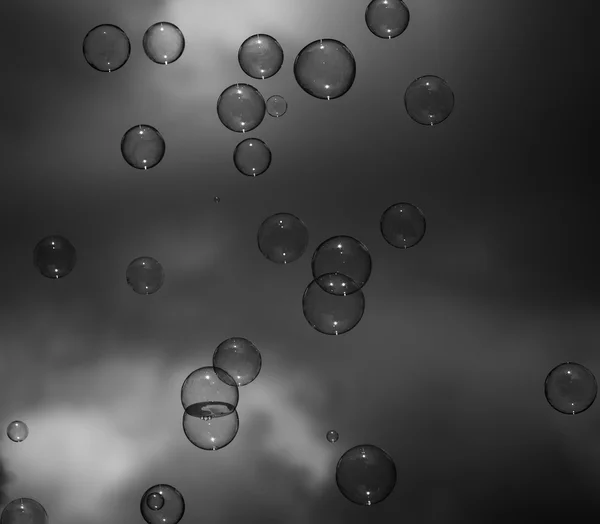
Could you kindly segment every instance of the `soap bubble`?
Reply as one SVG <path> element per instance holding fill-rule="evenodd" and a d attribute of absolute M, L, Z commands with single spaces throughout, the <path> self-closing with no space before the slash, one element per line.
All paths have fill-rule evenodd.
<path fill-rule="evenodd" d="M 129 58 L 131 50 L 130 42 L 123 30 L 116 26 L 111 24 L 103 24 L 95 27 L 88 32 L 83 41 L 83 51 L 84 57 L 88 64 L 98 71 L 103 72 L 113 72 L 120 68 L 126 63 Z"/>
<path fill-rule="evenodd" d="M 550 405 L 556 410 L 564 414 L 578 414 L 588 409 L 593 403 L 596 397 L 598 389 L 596 380 L 592 372 L 587 368 L 582 365 L 572 362 L 565 362 L 552 369 L 545 380 L 545 396 Z"/>
<path fill-rule="evenodd" d="M 7 430 L 7 435 L 11 441 L 19 443 L 25 440 L 28 436 L 29 432 L 28 427 L 24 422 L 20 421 L 13 421 L 8 425 Z"/>
<path fill-rule="evenodd" d="M 394 247 L 405 249 L 412 247 L 419 243 L 425 235 L 426 227 L 426 220 L 421 210 L 412 204 L 404 202 L 400 202 L 389 207 L 384 211 L 380 220 L 380 229 L 383 237 L 387 243 Z"/>
<path fill-rule="evenodd" d="M 64 237 L 56 235 L 46 237 L 39 241 L 34 250 L 33 257 L 34 265 L 44 277 L 56 279 L 66 276 L 74 269 L 76 262 L 76 251 L 73 245 Z"/>
<path fill-rule="evenodd" d="M 235 381 L 225 370 L 211 366 L 206 366 L 193 371 L 184 381 L 181 391 L 181 401 L 184 409 L 191 416 L 208 420 L 228 415 L 236 409 L 239 398 L 239 391 Z"/>
<path fill-rule="evenodd" d="M 154 511 L 159 510 L 163 507 L 165 502 L 164 497 L 160 493 L 156 492 L 151 492 L 146 498 L 146 503 L 149 508 Z"/>
<path fill-rule="evenodd" d="M 329 430 L 326 435 L 326 439 L 331 443 L 335 443 L 339 438 L 339 436 L 338 432 L 334 430 Z"/>
<path fill-rule="evenodd" d="M 241 337 L 232 337 L 220 343 L 213 355 L 213 365 L 217 370 L 221 369 L 225 371 L 228 375 L 232 377 L 239 387 L 249 384 L 257 377 L 260 371 L 262 363 L 262 359 L 259 351 L 253 343 L 246 339 Z"/>
<path fill-rule="evenodd" d="M 44 507 L 38 502 L 29 498 L 18 498 L 7 504 L 0 516 L 0 524 L 48 524 L 48 516 Z"/>
<path fill-rule="evenodd" d="M 454 107 L 454 93 L 445 81 L 439 77 L 432 75 L 426 75 L 416 79 L 410 84 L 405 93 L 404 100 L 407 113 L 414 121 L 420 124 L 432 126 L 441 123 L 449 117 Z"/>
<path fill-rule="evenodd" d="M 165 277 L 163 267 L 158 261 L 151 257 L 143 256 L 135 259 L 130 263 L 126 271 L 126 278 L 127 282 L 134 292 L 143 295 L 149 295 L 155 293 L 162 287 Z"/>
<path fill-rule="evenodd" d="M 366 24 L 369 29 L 375 36 L 386 39 L 391 39 L 396 37 L 403 33 L 408 26 L 410 18 L 409 10 L 402 0 L 372 0 L 369 4 L 366 10 L 365 15 Z"/>
<path fill-rule="evenodd" d="M 173 24 L 168 22 L 158 22 L 147 29 L 143 37 L 143 48 L 147 56 L 155 63 L 165 65 L 172 63 L 179 59 L 183 52 L 185 47 L 185 40 L 183 35 L 179 28 Z"/>
<path fill-rule="evenodd" d="M 215 203 L 220 203 L 221 200 L 220 197 L 216 196 L 215 195 L 214 199 L 213 199 Z"/>
<path fill-rule="evenodd" d="M 302 49 L 296 58 L 294 64 L 294 75 L 299 86 L 307 93 L 316 98 L 330 100 L 341 97 L 350 89 L 354 82 L 356 74 L 356 65 L 354 57 L 348 48 L 341 42 L 331 39 L 320 39 L 309 44 Z"/>
<path fill-rule="evenodd" d="M 371 257 L 368 250 L 364 244 L 352 237 L 343 235 L 329 238 L 320 244 L 313 254 L 311 265 L 314 279 L 324 275 L 338 273 L 337 277 L 330 279 L 326 279 L 323 283 L 328 286 L 323 290 L 336 295 L 345 295 L 353 293 L 364 286 L 370 277 L 372 265 Z M 344 277 L 348 277 L 344 283 L 339 281 Z"/>
<path fill-rule="evenodd" d="M 180 492 L 173 487 L 167 484 L 161 484 L 150 487 L 142 496 L 140 506 L 142 517 L 149 524 L 177 524 L 183 517 L 185 510 L 185 502 Z M 163 505 L 157 509 L 152 509 L 148 504 L 148 497 L 153 494 L 158 494 L 163 500 Z"/>
<path fill-rule="evenodd" d="M 240 173 L 246 176 L 258 176 L 264 173 L 270 165 L 272 157 L 271 151 L 268 147 L 262 140 L 254 138 L 249 138 L 240 142 L 236 147 L 234 151 L 233 158 L 234 164 Z"/>
<path fill-rule="evenodd" d="M 358 324 L 364 313 L 365 301 L 363 293 L 361 289 L 345 296 L 339 294 L 339 282 L 350 282 L 351 287 L 357 286 L 347 276 L 334 273 L 321 276 L 312 281 L 305 290 L 302 301 L 303 311 L 305 318 L 312 327 L 323 334 L 332 335 L 340 335 L 349 331 Z M 334 288 L 335 293 L 323 290 L 329 286 Z"/>
<path fill-rule="evenodd" d="M 202 415 L 202 410 L 192 406 L 185 411 L 182 424 L 184 433 L 189 441 L 195 446 L 201 449 L 209 451 L 215 451 L 223 448 L 232 442 L 237 434 L 239 427 L 239 417 L 237 411 L 231 412 L 224 416 L 220 416 L 215 418 L 207 418 Z"/>
<path fill-rule="evenodd" d="M 217 102 L 217 110 L 218 118 L 224 126 L 232 131 L 245 133 L 254 129 L 261 123 L 264 118 L 266 111 L 266 104 L 264 98 L 258 90 L 249 84 L 239 83 L 226 88 L 221 94 Z"/>
<path fill-rule="evenodd" d="M 280 264 L 288 264 L 300 258 L 305 251 L 308 244 L 308 230 L 302 221 L 297 217 L 289 213 L 277 213 L 264 220 L 259 228 L 257 236 L 258 246 L 261 253 L 270 261 Z"/>
<path fill-rule="evenodd" d="M 361 505 L 370 506 L 380 502 L 387 498 L 395 487 L 397 476 L 395 464 L 391 457 L 382 449 L 374 445 L 363 444 L 346 451 L 339 460 L 336 469 L 336 483 L 342 495 L 352 502 Z"/>
<path fill-rule="evenodd" d="M 287 103 L 284 98 L 280 95 L 273 95 L 267 99 L 266 104 L 266 108 L 269 115 L 276 118 L 283 116 L 287 110 Z"/>
<path fill-rule="evenodd" d="M 166 148 L 165 142 L 161 134 L 152 126 L 141 124 L 130 128 L 124 135 L 121 141 L 121 148 L 122 156 L 129 165 L 137 169 L 149 169 L 155 166 L 161 161 L 164 156 Z"/>
<path fill-rule="evenodd" d="M 247 75 L 255 79 L 264 79 L 272 77 L 279 71 L 282 66 L 284 58 L 283 50 L 278 42 L 272 36 L 257 34 L 246 39 L 239 48 L 238 55 L 238 60 L 241 68 Z"/>

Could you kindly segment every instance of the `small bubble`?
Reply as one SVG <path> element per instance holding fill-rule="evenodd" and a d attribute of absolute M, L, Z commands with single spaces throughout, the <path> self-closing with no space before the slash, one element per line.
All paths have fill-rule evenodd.
<path fill-rule="evenodd" d="M 453 111 L 454 105 L 454 93 L 446 82 L 442 79 L 434 75 L 426 75 L 416 79 L 410 84 L 405 93 L 404 99 L 406 111 L 411 118 L 416 122 L 423 125 L 433 126 L 439 124 L 447 119 Z"/>
<path fill-rule="evenodd" d="M 172 486 L 165 484 L 161 484 L 150 487 L 142 496 L 140 506 L 141 513 L 144 520 L 149 524 L 176 524 L 180 522 L 185 512 L 185 502 L 180 492 Z M 148 503 L 150 495 L 158 495 L 162 500 L 162 504 L 160 508 L 153 508 Z"/>
<path fill-rule="evenodd" d="M 129 286 L 137 293 L 143 295 L 149 295 L 158 291 L 162 286 L 164 282 L 164 271 L 162 266 L 158 261 L 151 257 L 143 256 L 135 259 L 130 263 L 126 271 L 126 279 Z"/>
<path fill-rule="evenodd" d="M 218 98 L 217 105 L 217 110 L 218 118 L 224 126 L 232 131 L 243 133 L 253 130 L 263 121 L 266 111 L 266 103 L 261 93 L 251 85 L 241 83 L 232 85 L 225 89 Z"/>
<path fill-rule="evenodd" d="M 270 116 L 277 118 L 283 116 L 287 111 L 287 103 L 283 97 L 279 95 L 273 95 L 267 99 L 266 104 L 267 111 Z"/>
<path fill-rule="evenodd" d="M 163 497 L 160 493 L 156 492 L 152 492 L 146 497 L 146 501 L 147 505 L 150 509 L 155 511 L 159 510 L 163 507 L 165 502 Z"/>
<path fill-rule="evenodd" d="M 127 131 L 122 138 L 121 143 L 121 148 L 122 156 L 129 165 L 137 169 L 147 170 L 159 164 L 165 155 L 166 145 L 162 135 L 154 127 L 142 124 L 134 126 Z"/>
<path fill-rule="evenodd" d="M 257 34 L 246 39 L 239 48 L 238 55 L 238 61 L 243 71 L 249 76 L 255 79 L 265 79 L 274 76 L 281 68 L 283 63 L 284 57 L 283 51 L 279 43 L 272 36 Z"/>
<path fill-rule="evenodd" d="M 410 18 L 409 10 L 402 0 L 372 0 L 367 7 L 365 14 L 365 18 L 367 26 L 372 33 L 379 38 L 388 39 L 394 38 L 402 34 L 408 26 Z"/>
<path fill-rule="evenodd" d="M 55 235 L 46 237 L 39 241 L 35 248 L 33 253 L 34 265 L 42 275 L 48 278 L 55 279 L 61 278 L 71 273 L 75 266 L 77 257 L 75 248 L 70 241 L 63 237 L 58 235 Z"/>
<path fill-rule="evenodd" d="M 249 138 L 240 142 L 235 148 L 233 158 L 234 164 L 239 172 L 246 176 L 256 177 L 266 172 L 270 165 L 272 158 L 272 154 L 268 146 L 262 140 L 255 138 Z"/>
<path fill-rule="evenodd" d="M 334 430 L 329 430 L 326 435 L 326 439 L 331 443 L 335 443 L 339 438 L 339 436 L 338 432 Z"/>
<path fill-rule="evenodd" d="M 102 72 L 113 72 L 122 67 L 128 60 L 130 55 L 131 49 L 130 41 L 122 29 L 112 24 L 103 24 L 95 27 L 88 32 L 83 41 L 83 51 L 84 57 L 88 64 L 96 70 Z"/>
<path fill-rule="evenodd" d="M 597 395 L 598 388 L 595 377 L 589 369 L 582 365 L 572 362 L 565 362 L 553 368 L 547 376 L 545 383 L 545 396 L 550 405 L 556 410 L 564 414 L 578 414 L 588 409 L 593 403 Z"/>
<path fill-rule="evenodd" d="M 300 258 L 305 251 L 308 244 L 308 230 L 302 221 L 297 217 L 289 213 L 276 213 L 263 221 L 259 228 L 257 236 L 258 247 L 261 253 L 269 260 L 278 264 L 288 264 Z"/>
<path fill-rule="evenodd" d="M 215 203 L 220 203 L 221 200 L 219 196 L 215 196 L 213 199 Z"/>
<path fill-rule="evenodd" d="M 168 22 L 159 22 L 148 28 L 143 37 L 143 49 L 149 59 L 158 64 L 165 65 L 173 63 L 180 58 L 183 53 L 185 46 L 185 40 L 183 35 L 179 28 L 173 24 Z"/>
<path fill-rule="evenodd" d="M 18 443 L 24 441 L 28 437 L 29 431 L 28 426 L 24 422 L 20 421 L 13 421 L 8 425 L 7 430 L 7 435 L 11 441 Z"/>

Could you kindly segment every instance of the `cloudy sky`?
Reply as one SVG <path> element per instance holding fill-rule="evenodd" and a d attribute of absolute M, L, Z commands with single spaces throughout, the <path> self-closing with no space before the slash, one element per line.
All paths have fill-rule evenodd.
<path fill-rule="evenodd" d="M 0 6 L 4 55 L 0 131 L 3 146 L 0 213 L 3 226 L 1 268 L 5 276 L 0 309 L 0 424 L 19 419 L 29 424 L 30 436 L 21 445 L 0 439 L 1 502 L 28 496 L 43 504 L 55 524 L 140 523 L 139 498 L 153 484 L 170 483 L 184 495 L 187 506 L 182 523 L 357 524 L 546 521 L 600 509 L 596 492 L 600 477 L 600 405 L 574 417 L 557 414 L 544 399 L 543 386 L 547 371 L 567 359 L 600 371 L 599 288 L 595 243 L 598 188 L 589 164 L 591 61 L 587 56 L 584 3 L 442 0 L 407 1 L 412 21 L 404 34 L 390 42 L 374 37 L 364 25 L 365 0 L 232 0 L 225 2 L 135 0 L 94 2 L 25 0 Z M 212 453 L 188 443 L 181 428 L 180 386 L 190 371 L 209 364 L 219 342 L 234 336 L 250 338 L 261 351 L 264 366 L 257 380 L 240 390 L 238 435 L 228 447 Z M 364 317 L 355 329 L 336 338 L 317 333 L 302 316 L 301 298 L 311 279 L 310 256 L 323 239 L 341 234 L 354 236 L 368 246 L 373 262 Z M 250 136 L 264 140 L 274 153 L 270 169 L 258 178 L 243 177 L 234 167 L 231 154 L 242 135 L 227 130 L 217 119 L 216 100 L 227 85 L 249 82 L 265 95 L 282 94 L 290 106 L 284 118 L 267 118 Z M 394 458 L 399 476 L 394 493 L 380 505 L 364 509 L 345 500 L 335 486 L 335 464 L 344 451 L 362 442 L 381 446 Z M 293 59 L 306 44 L 320 38 L 335 38 L 349 46 L 357 61 L 357 81 L 345 96 L 329 102 L 311 98 L 296 84 L 292 71 Z M 306 254 L 290 266 L 277 266 L 262 257 L 255 235 L 263 219 L 277 212 L 292 212 L 304 221 L 311 236 Z M 431 129 L 414 123 L 405 112 L 402 95 L 412 80 L 425 74 L 441 75 L 456 93 L 456 109 L 447 121 Z M 104 22 L 122 27 L 132 43 L 131 57 L 123 68 L 109 75 L 96 72 L 83 60 L 82 41 L 89 29 Z M 400 252 L 387 244 L 379 233 L 379 217 L 388 206 L 401 200 L 419 205 L 427 219 L 427 235 L 416 248 Z M 281 71 L 267 81 L 248 78 L 236 63 L 239 44 L 256 32 L 278 39 L 286 55 Z M 141 123 L 155 126 L 164 136 L 168 150 L 160 165 L 146 172 L 133 169 L 121 158 L 120 139 L 128 128 Z M 41 277 L 32 266 L 32 250 L 41 237 L 64 234 L 77 248 L 78 264 L 70 276 L 54 281 Z M 175 23 L 187 39 L 183 56 L 167 67 L 146 58 L 140 43 L 147 28 L 159 20 Z M 153 296 L 137 296 L 125 283 L 125 269 L 130 261 L 144 254 L 158 259 L 166 270 L 165 286 Z M 324 437 L 329 428 L 339 431 L 340 441 L 330 445 Z"/>

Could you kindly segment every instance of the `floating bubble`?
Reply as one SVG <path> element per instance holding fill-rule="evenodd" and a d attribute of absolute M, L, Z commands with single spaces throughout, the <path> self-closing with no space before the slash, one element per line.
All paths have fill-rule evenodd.
<path fill-rule="evenodd" d="M 69 274 L 74 269 L 76 262 L 76 251 L 73 245 L 64 237 L 56 235 L 46 237 L 39 241 L 34 250 L 33 257 L 34 265 L 42 275 L 48 278 L 55 279 L 61 278 Z"/>
<path fill-rule="evenodd" d="M 264 99 L 260 92 L 251 85 L 242 83 L 243 84 L 235 84 L 225 89 L 219 97 L 217 104 L 217 112 L 219 119 L 224 126 L 232 131 L 245 133 L 254 129 L 261 123 L 264 118 L 266 111 L 266 104 Z"/>
<path fill-rule="evenodd" d="M 364 313 L 365 301 L 363 293 L 361 289 L 345 296 L 339 294 L 340 282 L 350 282 L 351 287 L 357 286 L 347 276 L 334 273 L 321 276 L 312 281 L 307 287 L 303 296 L 302 303 L 304 316 L 310 325 L 319 332 L 329 335 L 340 335 L 349 331 L 358 324 Z M 324 291 L 326 287 L 331 287 L 336 291 L 335 293 Z"/>
<path fill-rule="evenodd" d="M 209 451 L 215 451 L 224 448 L 233 441 L 239 429 L 239 417 L 236 410 L 226 415 L 215 418 L 208 418 L 196 415 L 201 411 L 192 406 L 184 412 L 182 424 L 184 433 L 187 439 L 195 446 L 201 449 Z"/>
<path fill-rule="evenodd" d="M 158 22 L 147 29 L 143 37 L 143 48 L 149 59 L 158 64 L 166 65 L 174 62 L 179 59 L 183 52 L 185 47 L 185 40 L 183 35 L 179 28 L 173 24 L 168 22 Z"/>
<path fill-rule="evenodd" d="M 28 436 L 29 432 L 28 427 L 24 422 L 20 421 L 13 421 L 8 425 L 7 430 L 7 435 L 11 441 L 18 443 L 24 441 Z"/>
<path fill-rule="evenodd" d="M 426 75 L 416 79 L 410 84 L 405 93 L 404 100 L 406 109 L 409 116 L 416 122 L 423 125 L 433 126 L 442 122 L 448 118 L 453 110 L 454 106 L 454 93 L 445 81 L 439 77 L 432 75 Z"/>
<path fill-rule="evenodd" d="M 215 195 L 214 199 L 213 199 L 215 203 L 220 203 L 221 200 L 220 197 L 216 196 Z"/>
<path fill-rule="evenodd" d="M 177 524 L 183 517 L 185 510 L 185 502 L 180 492 L 173 487 L 167 484 L 161 484 L 150 487 L 142 496 L 140 506 L 141 513 L 144 520 L 149 524 Z M 163 504 L 160 508 L 156 509 L 151 508 L 148 504 L 148 497 L 153 494 L 157 494 L 162 498 Z"/>
<path fill-rule="evenodd" d="M 88 64 L 98 71 L 103 72 L 113 72 L 120 68 L 126 63 L 129 58 L 131 50 L 130 42 L 123 30 L 116 26 L 111 24 L 103 24 L 95 27 L 88 32 L 83 41 L 83 51 L 84 57 Z"/>
<path fill-rule="evenodd" d="M 181 401 L 184 409 L 190 416 L 209 420 L 227 415 L 235 411 L 239 398 L 239 391 L 235 380 L 224 370 L 210 366 L 206 366 L 193 371 L 184 381 L 181 392 Z"/>
<path fill-rule="evenodd" d="M 401 202 L 391 206 L 384 211 L 380 220 L 380 229 L 383 237 L 387 243 L 394 247 L 405 249 L 412 247 L 419 243 L 425 235 L 426 227 L 426 220 L 421 210 L 417 207 L 409 203 Z"/>
<path fill-rule="evenodd" d="M 330 100 L 341 97 L 350 89 L 354 82 L 356 74 L 356 65 L 354 57 L 348 48 L 341 42 L 331 39 L 320 39 L 309 44 L 302 49 L 296 58 L 294 64 L 294 75 L 299 86 L 307 93 L 316 98 Z"/>
<path fill-rule="evenodd" d="M 154 511 L 159 510 L 163 507 L 165 502 L 164 497 L 160 493 L 156 492 L 151 492 L 146 498 L 146 503 L 149 508 Z"/>
<path fill-rule="evenodd" d="M 162 287 L 165 277 L 163 267 L 158 261 L 151 257 L 143 256 L 135 259 L 130 263 L 126 271 L 126 278 L 127 282 L 134 292 L 143 295 L 149 295 L 155 293 Z"/>
<path fill-rule="evenodd" d="M 267 99 L 266 104 L 266 108 L 269 115 L 276 118 L 283 116 L 287 110 L 287 103 L 284 98 L 280 95 L 273 95 Z"/>
<path fill-rule="evenodd" d="M 550 405 L 556 410 L 564 414 L 578 414 L 588 409 L 593 403 L 597 395 L 598 388 L 595 377 L 591 371 L 582 365 L 572 362 L 565 362 L 552 369 L 545 380 L 545 396 Z"/>
<path fill-rule="evenodd" d="M 48 524 L 48 516 L 44 507 L 38 502 L 29 498 L 18 498 L 7 504 L 0 517 L 0 524 Z"/>
<path fill-rule="evenodd" d="M 121 148 L 122 156 L 129 165 L 137 169 L 149 169 L 155 166 L 161 161 L 164 156 L 166 148 L 165 142 L 161 134 L 154 127 L 147 125 L 136 125 L 128 130 L 124 135 L 121 141 Z"/>
<path fill-rule="evenodd" d="M 345 295 L 353 293 L 364 286 L 370 277 L 372 265 L 371 257 L 368 250 L 364 244 L 352 237 L 343 235 L 330 238 L 321 243 L 314 253 L 311 264 L 313 276 L 316 280 L 320 276 L 337 273 L 336 278 L 326 279 L 322 282 L 328 286 L 323 290 L 336 295 Z"/>
<path fill-rule="evenodd" d="M 251 176 L 258 176 L 264 173 L 270 165 L 272 157 L 271 151 L 268 147 L 262 140 L 254 138 L 249 138 L 240 142 L 235 148 L 233 158 L 235 166 L 242 175 Z"/>
<path fill-rule="evenodd" d="M 239 48 L 238 55 L 238 60 L 241 68 L 247 75 L 255 79 L 264 79 L 272 77 L 281 69 L 284 58 L 283 50 L 277 40 L 268 35 L 257 34 L 246 39 Z"/>
<path fill-rule="evenodd" d="M 300 258 L 305 251 L 308 244 L 308 230 L 302 221 L 297 217 L 288 213 L 277 213 L 264 220 L 258 230 L 257 239 L 259 250 L 268 260 L 280 264 L 288 264 Z"/>
<path fill-rule="evenodd" d="M 329 430 L 326 435 L 326 439 L 331 443 L 335 443 L 339 438 L 339 436 L 338 432 L 334 430 Z"/>
<path fill-rule="evenodd" d="M 365 15 L 366 24 L 369 29 L 375 36 L 386 39 L 391 39 L 396 37 L 403 33 L 408 26 L 410 18 L 410 14 L 408 9 L 402 0 L 372 0 L 369 4 L 366 10 Z"/>
<path fill-rule="evenodd" d="M 395 464 L 391 457 L 382 449 L 372 445 L 364 444 L 352 448 L 344 453 L 338 462 L 336 469 L 336 483 L 342 495 L 352 502 L 361 505 L 370 506 L 380 502 L 387 498 L 395 487 L 397 476 Z"/>
<path fill-rule="evenodd" d="M 216 370 L 222 369 L 235 381 L 238 387 L 246 385 L 252 382 L 258 375 L 260 371 L 262 363 L 261 355 L 259 351 L 253 343 L 246 339 L 241 337 L 232 337 L 222 342 L 216 349 L 213 355 L 213 365 Z"/>

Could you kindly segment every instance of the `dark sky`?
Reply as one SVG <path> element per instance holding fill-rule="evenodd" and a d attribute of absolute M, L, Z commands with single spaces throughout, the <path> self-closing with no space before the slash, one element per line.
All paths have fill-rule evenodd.
<path fill-rule="evenodd" d="M 600 510 L 596 490 L 600 480 L 599 405 L 576 416 L 561 415 L 546 404 L 543 379 L 554 366 L 568 359 L 600 371 L 598 317 L 600 307 L 596 249 L 598 185 L 589 168 L 589 134 L 597 118 L 586 42 L 586 2 L 462 0 L 407 1 L 412 21 L 404 34 L 390 42 L 373 37 L 364 23 L 365 1 L 339 0 L 198 2 L 29 0 L 1 6 L 3 63 L 0 129 L 3 144 L 0 218 L 3 225 L 1 268 L 5 278 L 0 305 L 0 423 L 21 419 L 31 428 L 27 441 L 17 445 L 2 437 L 0 451 L 3 502 L 29 496 L 43 504 L 55 524 L 140 523 L 139 499 L 152 484 L 172 483 L 188 503 L 182 523 L 332 524 L 553 522 Z M 261 351 L 264 366 L 256 381 L 240 389 L 240 430 L 230 446 L 215 452 L 201 451 L 187 441 L 181 429 L 180 386 L 190 371 L 209 364 L 219 342 L 234 336 L 250 338 Z M 336 338 L 317 333 L 302 316 L 301 298 L 311 278 L 310 257 L 322 240 L 338 234 L 354 236 L 368 246 L 373 262 L 364 317 L 355 329 Z M 217 119 L 216 100 L 227 85 L 249 82 L 265 96 L 284 95 L 289 113 L 278 119 L 268 117 L 248 136 L 262 138 L 274 152 L 271 168 L 259 178 L 243 177 L 234 167 L 231 153 L 243 136 L 228 130 Z M 394 458 L 399 475 L 395 490 L 385 502 L 366 509 L 346 501 L 335 487 L 335 464 L 344 451 L 362 442 L 381 446 Z M 296 84 L 292 71 L 293 59 L 306 44 L 321 37 L 344 41 L 357 59 L 357 78 L 348 94 L 329 102 L 311 98 Z M 303 258 L 286 267 L 267 262 L 255 245 L 261 221 L 277 212 L 295 213 L 308 226 L 311 241 Z M 446 122 L 431 128 L 417 125 L 405 112 L 402 96 L 412 80 L 426 73 L 444 77 L 456 95 L 455 111 Z M 120 26 L 131 39 L 132 54 L 125 67 L 109 75 L 96 72 L 84 60 L 80 46 L 88 30 L 102 22 Z M 419 205 L 427 219 L 427 235 L 413 250 L 395 250 L 379 235 L 379 217 L 388 206 L 403 200 Z M 255 33 L 270 34 L 280 42 L 286 57 L 281 71 L 267 81 L 248 78 L 236 63 L 239 44 Z M 168 150 L 160 165 L 143 173 L 123 161 L 119 145 L 125 130 L 141 123 L 155 126 L 165 138 Z M 62 233 L 77 247 L 78 263 L 72 274 L 55 282 L 41 277 L 32 266 L 32 250 L 41 237 Z M 183 56 L 169 67 L 153 64 L 140 45 L 145 30 L 158 20 L 176 23 L 187 39 Z M 126 285 L 125 270 L 130 261 L 144 254 L 158 259 L 166 270 L 165 286 L 155 295 L 138 296 Z M 330 428 L 341 434 L 334 445 L 323 437 Z"/>

